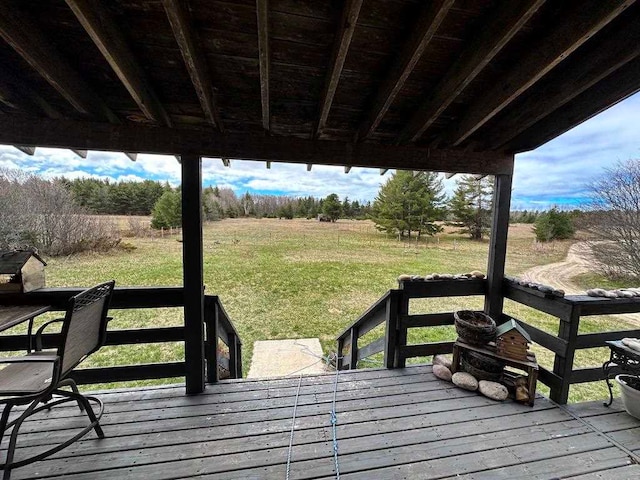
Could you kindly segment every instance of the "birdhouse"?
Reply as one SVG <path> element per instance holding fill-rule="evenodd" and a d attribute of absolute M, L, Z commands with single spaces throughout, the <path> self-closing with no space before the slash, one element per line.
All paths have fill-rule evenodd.
<path fill-rule="evenodd" d="M 47 264 L 35 252 L 29 251 L 0 251 L 0 293 L 25 293 L 45 286 L 45 275 L 44 268 Z"/>
<path fill-rule="evenodd" d="M 496 334 L 496 350 L 499 355 L 523 361 L 527 360 L 528 349 L 531 339 L 527 332 L 514 320 L 510 320 L 497 327 Z"/>

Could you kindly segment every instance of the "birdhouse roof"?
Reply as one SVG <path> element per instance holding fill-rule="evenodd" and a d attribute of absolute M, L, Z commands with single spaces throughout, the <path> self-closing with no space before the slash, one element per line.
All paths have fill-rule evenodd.
<path fill-rule="evenodd" d="M 44 265 L 47 265 L 42 258 L 36 253 L 32 251 L 0 251 L 0 274 L 9 274 L 14 275 L 19 272 L 28 260 L 32 257 L 34 257 Z"/>
<path fill-rule="evenodd" d="M 531 342 L 531 339 L 529 335 L 515 320 L 511 319 L 497 327 L 496 332 L 496 337 L 499 337 L 511 331 L 511 330 L 515 330 L 519 333 L 529 342 Z"/>

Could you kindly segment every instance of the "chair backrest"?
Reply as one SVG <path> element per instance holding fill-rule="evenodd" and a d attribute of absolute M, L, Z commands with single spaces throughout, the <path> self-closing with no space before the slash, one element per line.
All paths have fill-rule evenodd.
<path fill-rule="evenodd" d="M 71 298 L 65 317 L 61 333 L 62 339 L 57 353 L 61 358 L 61 378 L 67 374 L 85 358 L 100 348 L 105 341 L 107 326 L 107 313 L 115 282 L 110 281 L 91 288 Z"/>

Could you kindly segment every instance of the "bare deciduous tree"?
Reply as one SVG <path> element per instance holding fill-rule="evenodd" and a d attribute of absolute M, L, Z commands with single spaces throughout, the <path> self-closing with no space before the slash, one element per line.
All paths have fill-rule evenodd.
<path fill-rule="evenodd" d="M 44 253 L 52 255 L 65 255 L 86 250 L 106 250 L 118 244 L 119 240 L 114 234 L 115 228 L 110 222 L 87 214 L 73 202 L 71 194 L 59 183 L 43 179 L 37 176 L 19 171 L 0 169 L 0 248 L 17 248 L 34 247 Z"/>
<path fill-rule="evenodd" d="M 593 234 L 594 240 L 591 245 L 595 257 L 606 275 L 618 277 L 640 277 L 640 158 L 623 162 L 619 162 L 613 167 L 605 170 L 605 174 L 599 179 L 589 185 L 590 195 L 588 222 L 589 231 Z"/>

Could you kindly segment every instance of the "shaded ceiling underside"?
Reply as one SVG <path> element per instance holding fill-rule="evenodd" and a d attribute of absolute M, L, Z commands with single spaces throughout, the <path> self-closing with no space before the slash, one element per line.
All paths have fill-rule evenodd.
<path fill-rule="evenodd" d="M 423 1 L 419 0 L 184 0 L 50 0 L 34 1 L 0 0 L 0 143 L 173 153 L 188 151 L 238 158 L 292 161 L 297 151 L 301 162 L 380 166 L 432 166 L 429 159 L 453 159 L 454 165 L 440 170 L 460 171 L 465 161 L 477 164 L 465 171 L 500 171 L 487 163 L 502 162 L 514 153 L 535 148 L 640 89 L 640 6 L 632 0 L 518 1 L 462 0 Z"/>

